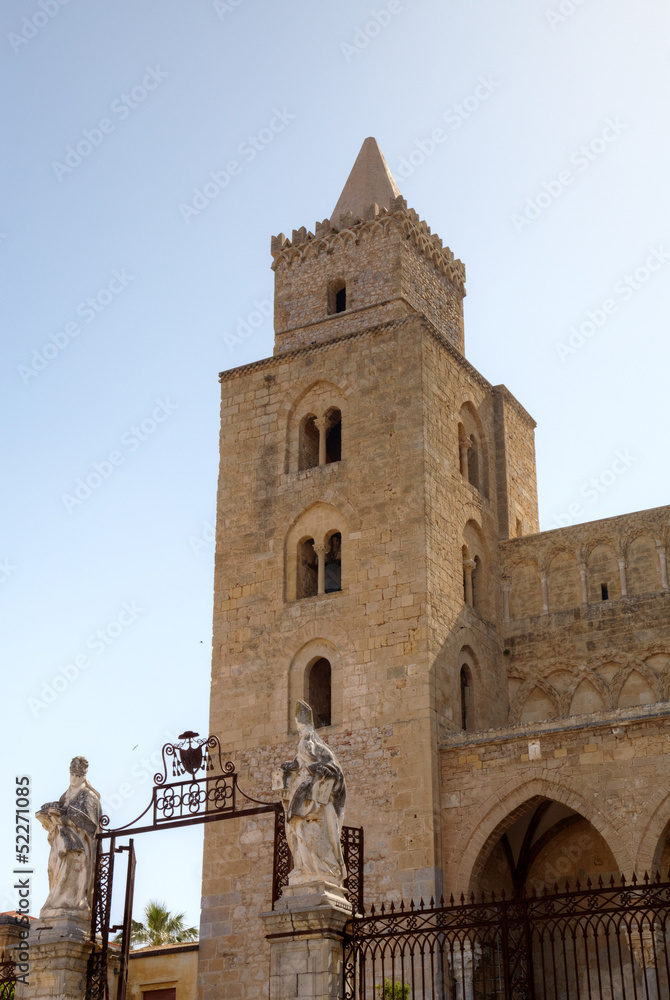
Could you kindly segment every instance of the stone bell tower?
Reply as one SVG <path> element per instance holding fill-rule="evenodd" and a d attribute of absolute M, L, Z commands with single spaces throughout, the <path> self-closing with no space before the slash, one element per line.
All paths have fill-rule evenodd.
<path fill-rule="evenodd" d="M 403 200 L 374 138 L 365 141 L 330 220 L 271 239 L 275 283 L 275 345 L 273 357 L 222 373 L 221 445 L 218 499 L 210 731 L 219 734 L 251 794 L 270 799 L 270 771 L 294 754 L 293 710 L 298 697 L 311 703 L 323 737 L 338 755 L 349 785 L 345 823 L 365 828 L 366 896 L 374 900 L 439 896 L 443 890 L 438 749 L 441 737 L 454 731 L 502 724 L 507 714 L 506 676 L 497 625 L 502 613 L 497 540 L 537 529 L 532 420 L 503 386 L 493 387 L 465 360 L 463 330 L 464 266 Z M 226 981 L 246 983 L 242 996 L 255 996 L 266 962 L 262 927 L 255 915 L 268 905 L 272 862 L 272 823 L 266 819 L 232 830 L 233 822 L 206 826 L 199 997 L 208 999 Z"/>

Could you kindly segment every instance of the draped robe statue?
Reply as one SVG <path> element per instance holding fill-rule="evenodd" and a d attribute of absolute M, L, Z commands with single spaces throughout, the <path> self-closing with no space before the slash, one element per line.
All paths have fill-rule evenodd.
<path fill-rule="evenodd" d="M 49 894 L 40 914 L 41 919 L 68 917 L 90 921 L 96 853 L 96 838 L 101 814 L 100 795 L 89 783 L 86 778 L 88 763 L 84 757 L 74 757 L 70 766 L 70 786 L 57 802 L 45 803 L 35 815 L 47 831 L 50 850 L 48 864 Z"/>
<path fill-rule="evenodd" d="M 287 840 L 294 859 L 294 867 L 289 876 L 289 886 L 320 882 L 326 882 L 341 888 L 347 875 L 341 847 L 341 836 L 346 795 L 345 779 L 336 756 L 314 730 L 312 710 L 304 701 L 297 703 L 296 720 L 300 737 L 297 754 L 294 760 L 283 764 L 272 785 L 281 791 L 285 811 Z"/>

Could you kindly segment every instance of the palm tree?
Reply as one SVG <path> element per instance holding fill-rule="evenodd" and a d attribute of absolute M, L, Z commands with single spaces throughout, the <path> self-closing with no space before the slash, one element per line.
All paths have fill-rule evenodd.
<path fill-rule="evenodd" d="M 130 941 L 131 946 L 147 944 L 153 946 L 171 943 L 181 943 L 198 939 L 198 930 L 195 926 L 185 928 L 184 913 L 173 914 L 167 909 L 165 904 L 155 900 L 150 900 L 146 905 L 144 911 L 145 919 L 144 923 L 132 919 Z M 118 935 L 115 940 L 119 941 L 122 935 Z"/>

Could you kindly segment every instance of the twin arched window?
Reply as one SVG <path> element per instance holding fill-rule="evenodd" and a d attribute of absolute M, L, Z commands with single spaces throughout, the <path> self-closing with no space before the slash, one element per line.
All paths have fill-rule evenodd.
<path fill-rule="evenodd" d="M 485 497 L 488 498 L 488 461 L 486 444 L 481 427 L 481 422 L 472 403 L 465 403 L 461 409 L 458 427 L 459 455 L 459 466 L 462 477 Z"/>
<path fill-rule="evenodd" d="M 302 471 L 318 466 L 340 461 L 342 446 L 342 417 L 340 409 L 332 406 L 320 419 L 313 413 L 303 416 L 299 426 L 298 455 L 298 469 Z"/>
<path fill-rule="evenodd" d="M 297 563 L 296 598 L 301 599 L 341 591 L 341 557 L 342 537 L 340 532 L 333 531 L 328 533 L 321 544 L 316 544 L 313 537 L 302 538 L 298 544 Z"/>

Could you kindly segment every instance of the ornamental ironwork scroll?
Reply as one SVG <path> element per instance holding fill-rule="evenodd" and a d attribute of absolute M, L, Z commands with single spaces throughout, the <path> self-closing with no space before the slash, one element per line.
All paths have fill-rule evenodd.
<path fill-rule="evenodd" d="M 188 729 L 172 743 L 166 743 L 162 749 L 162 771 L 155 774 L 151 798 L 145 810 L 129 823 L 111 830 L 109 815 L 100 819 L 92 913 L 91 940 L 94 946 L 89 960 L 85 1000 L 109 1000 L 107 972 L 111 903 L 115 853 L 129 851 L 124 920 L 122 931 L 121 964 L 117 1000 L 123 1000 L 132 911 L 132 886 L 135 868 L 135 857 L 132 844 L 117 848 L 117 839 L 123 836 L 267 813 L 275 813 L 275 845 L 273 863 L 272 903 L 276 902 L 288 880 L 292 860 L 286 839 L 283 808 L 280 803 L 257 800 L 240 789 L 234 762 L 224 759 L 219 738 L 213 734 L 204 738 Z M 344 826 L 342 834 L 343 853 L 349 874 L 344 886 L 357 913 L 363 910 L 363 830 Z"/>
<path fill-rule="evenodd" d="M 414 1000 L 597 1000 L 666 1000 L 670 995 L 670 881 L 650 880 L 646 875 L 643 881 L 591 884 L 538 895 L 465 902 L 435 905 L 395 904 L 354 917 L 347 926 L 345 935 L 344 1000 L 367 1000 L 376 996 L 410 997 Z"/>

